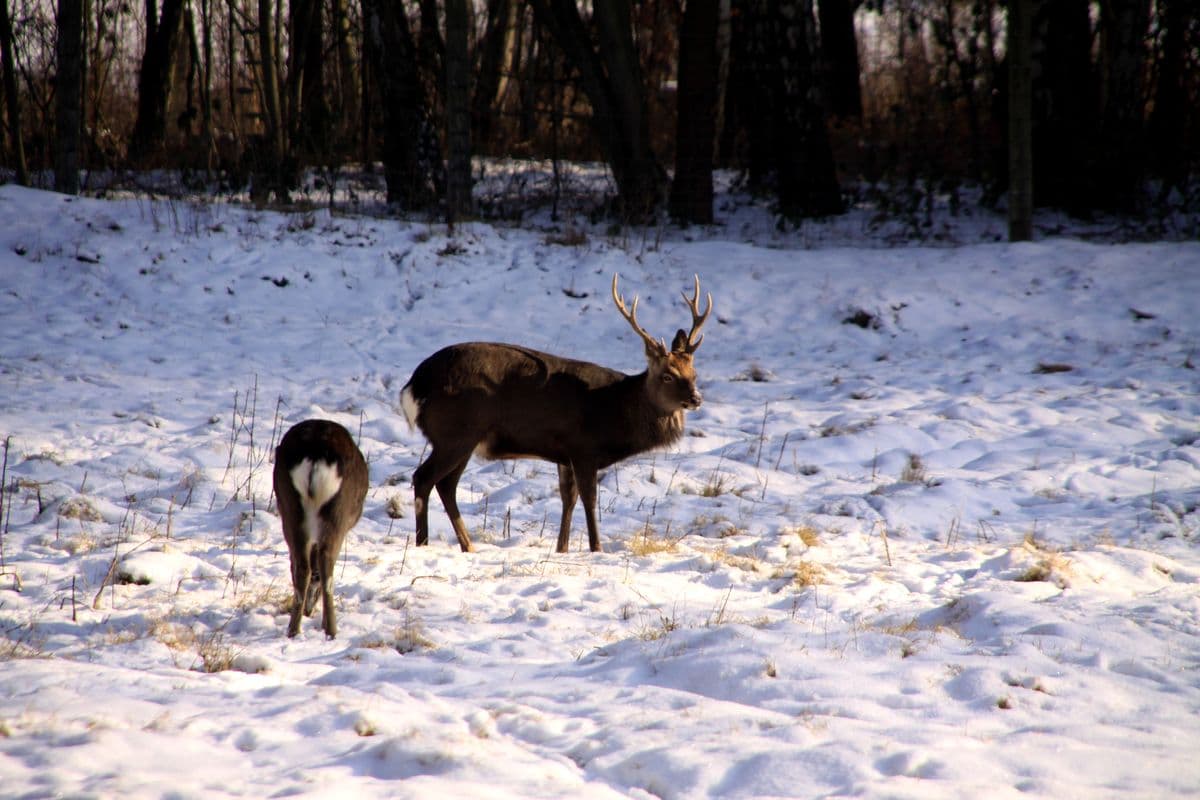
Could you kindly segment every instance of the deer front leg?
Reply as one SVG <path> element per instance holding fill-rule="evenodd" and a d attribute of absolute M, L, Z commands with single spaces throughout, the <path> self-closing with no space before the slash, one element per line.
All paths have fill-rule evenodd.
<path fill-rule="evenodd" d="M 574 471 L 575 479 L 584 508 L 589 540 L 589 547 L 592 552 L 601 552 L 602 548 L 600 542 L 596 514 L 598 469 L 589 465 L 574 465 Z"/>

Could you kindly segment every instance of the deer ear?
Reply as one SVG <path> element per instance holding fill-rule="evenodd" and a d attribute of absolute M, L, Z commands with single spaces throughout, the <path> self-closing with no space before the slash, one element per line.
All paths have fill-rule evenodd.
<path fill-rule="evenodd" d="M 689 343 L 687 334 L 683 329 L 678 329 L 672 343 L 672 351 L 674 352 L 681 353 L 688 352 Z"/>
<path fill-rule="evenodd" d="M 655 340 L 647 338 L 644 341 L 645 349 L 645 353 L 648 359 L 661 359 L 665 358 L 668 352 L 664 344 L 661 340 Z"/>

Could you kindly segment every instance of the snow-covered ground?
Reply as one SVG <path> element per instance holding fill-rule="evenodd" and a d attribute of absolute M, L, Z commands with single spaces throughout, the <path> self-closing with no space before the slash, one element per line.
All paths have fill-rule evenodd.
<path fill-rule="evenodd" d="M 1195 796 L 1200 770 L 1200 244 L 1104 244 L 1063 237 L 1018 245 L 990 242 L 1004 231 L 996 218 L 953 222 L 952 247 L 895 246 L 862 230 L 862 246 L 831 246 L 818 223 L 782 233 L 751 206 L 722 205 L 727 224 L 712 229 L 627 231 L 586 225 L 442 225 L 311 212 L 286 214 L 175 201 L 74 199 L 0 186 L 0 437 L 7 437 L 0 594 L 0 795 L 23 798 L 420 797 L 664 797 L 1163 798 Z M 479 552 L 462 554 L 435 499 L 430 547 L 414 547 L 410 477 L 426 445 L 397 411 L 398 392 L 420 359 L 454 340 L 509 340 L 633 372 L 644 368 L 641 343 L 613 308 L 607 286 L 616 271 L 650 332 L 666 337 L 689 320 L 680 297 L 696 272 L 717 306 L 696 359 L 705 399 L 679 446 L 623 462 L 603 476 L 600 495 L 602 554 L 589 554 L 579 513 L 569 555 L 553 553 L 560 510 L 553 465 L 530 461 L 471 464 L 459 492 Z M 315 616 L 287 640 L 288 560 L 269 487 L 273 445 L 287 426 L 309 416 L 339 420 L 354 433 L 370 464 L 372 490 L 336 573 L 340 637 L 327 642 Z"/>

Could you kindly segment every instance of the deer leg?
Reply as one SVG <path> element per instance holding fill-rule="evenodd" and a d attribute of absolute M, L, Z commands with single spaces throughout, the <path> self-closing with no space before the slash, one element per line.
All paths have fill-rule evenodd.
<path fill-rule="evenodd" d="M 317 583 L 312 586 L 313 604 L 316 604 L 316 595 L 320 594 L 320 624 L 325 632 L 325 638 L 331 639 L 337 637 L 337 613 L 334 609 L 334 569 L 337 559 L 337 553 L 329 546 L 329 542 L 323 542 L 313 554 L 313 559 L 317 561 L 316 569 L 312 571 Z"/>
<path fill-rule="evenodd" d="M 583 502 L 588 533 L 590 551 L 595 552 L 602 552 L 596 518 L 597 486 L 597 471 L 594 467 L 574 465 L 575 479 Z"/>
<path fill-rule="evenodd" d="M 425 546 L 428 542 L 428 503 L 430 494 L 435 486 L 457 468 L 460 475 L 470 456 L 470 449 L 465 453 L 457 453 L 435 448 L 424 462 L 418 466 L 413 476 L 414 502 L 416 521 L 416 546 Z"/>
<path fill-rule="evenodd" d="M 456 490 L 458 482 L 469 461 L 469 455 L 436 483 L 436 488 L 455 532 L 463 552 L 473 552 L 473 547 L 467 530 L 456 502 Z"/>
<path fill-rule="evenodd" d="M 287 633 L 288 637 L 295 637 L 299 632 L 309 592 L 309 587 L 311 576 L 311 569 L 308 558 L 307 545 L 303 542 L 297 542 L 292 549 L 291 556 L 292 576 L 294 591 L 294 601 Z"/>
<path fill-rule="evenodd" d="M 569 546 L 569 539 L 573 510 L 577 500 L 578 492 L 573 468 L 569 465 L 558 464 L 558 470 L 560 494 L 562 501 L 562 513 L 556 549 L 557 553 L 567 553 Z"/>

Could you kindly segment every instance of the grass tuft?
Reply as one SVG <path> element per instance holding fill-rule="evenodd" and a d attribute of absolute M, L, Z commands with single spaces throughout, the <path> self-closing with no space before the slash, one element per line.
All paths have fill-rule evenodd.
<path fill-rule="evenodd" d="M 654 527 L 647 522 L 628 542 L 629 550 L 633 556 L 642 557 L 667 552 L 675 552 L 678 548 L 679 538 L 670 538 L 665 534 L 660 536 Z M 666 532 L 669 532 L 669 524 Z"/>

